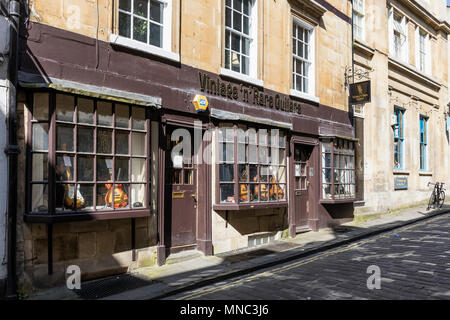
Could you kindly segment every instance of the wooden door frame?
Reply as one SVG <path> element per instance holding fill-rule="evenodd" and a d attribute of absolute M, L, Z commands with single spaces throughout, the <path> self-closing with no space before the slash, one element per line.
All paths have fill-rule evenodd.
<path fill-rule="evenodd" d="M 165 179 L 166 169 L 165 164 L 167 148 L 166 142 L 167 126 L 174 126 L 180 128 L 194 128 L 194 121 L 201 121 L 200 119 L 173 114 L 163 114 L 161 118 L 159 129 L 158 162 L 158 232 L 157 259 L 157 264 L 161 265 L 165 264 L 166 259 L 170 252 L 170 247 L 168 247 L 172 235 L 167 232 L 167 221 L 171 220 L 166 218 L 172 212 L 166 212 L 165 207 Z M 197 190 L 198 200 L 196 218 L 196 238 L 197 248 L 206 255 L 212 255 L 212 240 L 211 209 L 211 165 L 203 162 L 197 166 L 197 181 L 207 181 L 203 184 L 197 183 Z M 210 128 L 210 123 L 203 121 L 202 126 L 203 131 Z M 204 151 L 207 143 L 203 142 L 202 145 Z"/>
<path fill-rule="evenodd" d="M 289 201 L 288 217 L 289 225 L 289 235 L 292 239 L 296 236 L 296 222 L 295 191 L 294 148 L 296 144 L 304 145 L 313 147 L 310 158 L 310 161 L 314 169 L 314 175 L 309 188 L 308 189 L 308 200 L 310 204 L 308 218 L 308 225 L 312 230 L 317 231 L 318 229 L 318 205 L 320 181 L 319 179 L 320 175 L 320 168 L 319 145 L 319 140 L 316 138 L 297 136 L 293 135 L 290 141 L 289 146 L 290 151 L 289 158 Z"/>

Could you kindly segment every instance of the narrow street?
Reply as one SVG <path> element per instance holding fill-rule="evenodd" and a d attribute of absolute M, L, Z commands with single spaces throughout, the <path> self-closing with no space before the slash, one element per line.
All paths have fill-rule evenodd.
<path fill-rule="evenodd" d="M 171 296 L 165 299 L 213 300 L 275 300 L 298 299 L 302 300 L 329 299 L 450 299 L 450 214 L 433 218 L 374 237 L 359 241 L 353 244 L 321 253 L 305 259 L 300 259 L 292 262 L 198 289 Z M 380 289 L 368 289 L 367 280 L 373 273 L 367 273 L 368 266 L 379 266 L 381 277 Z"/>

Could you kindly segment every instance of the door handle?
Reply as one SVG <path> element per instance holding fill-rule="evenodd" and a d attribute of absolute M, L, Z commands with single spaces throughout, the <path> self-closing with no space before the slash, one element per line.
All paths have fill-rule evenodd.
<path fill-rule="evenodd" d="M 192 197 L 195 202 L 197 202 L 197 195 L 196 194 L 192 194 Z"/>

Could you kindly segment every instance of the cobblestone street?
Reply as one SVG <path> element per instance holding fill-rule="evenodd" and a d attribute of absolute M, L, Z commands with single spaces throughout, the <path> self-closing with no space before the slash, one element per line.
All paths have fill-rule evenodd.
<path fill-rule="evenodd" d="M 237 300 L 253 299 L 271 300 L 300 299 L 304 300 L 325 299 L 450 299 L 450 214 L 430 219 L 342 247 L 292 262 L 198 289 L 169 297 L 166 299 Z M 372 274 L 367 272 L 367 268 L 373 264 L 381 269 L 381 289 L 368 290 L 367 281 Z"/>

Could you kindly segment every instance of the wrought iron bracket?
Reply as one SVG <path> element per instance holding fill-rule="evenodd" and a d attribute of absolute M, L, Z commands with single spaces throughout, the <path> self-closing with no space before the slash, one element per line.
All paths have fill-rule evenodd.
<path fill-rule="evenodd" d="M 344 84 L 346 88 L 352 83 L 356 80 L 370 80 L 370 73 L 374 71 L 374 69 L 368 70 L 359 68 L 345 67 L 344 76 Z"/>
<path fill-rule="evenodd" d="M 16 155 L 20 153 L 19 146 L 17 145 L 8 145 L 4 150 L 5 154 L 9 155 L 8 156 L 12 155 Z"/>

